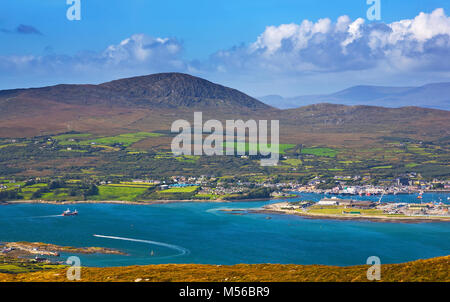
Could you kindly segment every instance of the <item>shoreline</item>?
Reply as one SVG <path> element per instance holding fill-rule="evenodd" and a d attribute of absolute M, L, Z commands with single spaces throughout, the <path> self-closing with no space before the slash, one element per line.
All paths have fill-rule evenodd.
<path fill-rule="evenodd" d="M 82 204 L 119 204 L 142 205 L 167 204 L 176 203 L 222 203 L 245 202 L 249 202 L 285 200 L 295 199 L 300 197 L 300 194 L 295 196 L 277 197 L 264 198 L 242 199 L 233 199 L 229 200 L 223 199 L 215 199 L 207 200 L 199 199 L 177 200 L 153 200 L 137 201 L 115 200 L 88 200 L 66 201 L 38 200 L 22 200 L 0 201 L 0 205 L 27 204 L 52 204 L 59 205 Z M 450 191 L 429 191 L 426 193 L 444 193 L 442 194 L 450 193 Z M 299 194 L 303 193 L 324 194 L 323 192 L 306 192 L 292 191 Z M 413 195 L 415 193 L 409 193 Z"/>
<path fill-rule="evenodd" d="M 299 193 L 304 193 L 323 194 L 327 194 L 335 196 L 340 196 L 338 195 L 345 196 L 360 196 L 359 194 L 343 193 L 334 193 L 326 192 L 321 190 L 315 191 L 317 190 L 303 190 L 299 191 L 295 190 L 292 190 L 292 192 Z M 386 193 L 383 195 L 415 195 L 420 193 L 420 191 L 412 191 L 410 192 L 401 192 L 396 194 L 390 193 Z M 424 194 L 429 193 L 440 193 L 445 194 L 450 193 L 450 190 L 444 190 L 429 190 L 423 191 Z M 381 193 L 371 193 L 371 196 L 380 196 L 383 194 Z"/>
<path fill-rule="evenodd" d="M 247 213 L 256 214 L 268 214 L 291 215 L 299 216 L 310 219 L 346 220 L 381 222 L 406 223 L 440 222 L 450 222 L 450 217 L 434 216 L 411 216 L 391 217 L 371 215 L 350 216 L 346 216 L 331 214 L 323 214 L 303 212 L 274 208 L 274 203 L 269 208 L 265 207 L 257 209 L 245 209 Z M 77 201 L 57 201 L 35 200 L 19 200 L 2 202 L 0 205 L 34 204 L 72 205 L 81 204 L 107 204 L 130 205 L 154 205 L 161 204 L 184 203 L 222 203 L 245 202 L 258 202 L 295 199 L 296 197 L 279 198 L 238 199 L 234 200 L 223 200 L 219 199 L 211 200 L 159 200 L 137 201 L 129 201 L 111 200 L 99 201 L 95 200 Z M 244 209 L 239 209 L 240 212 Z"/>
<path fill-rule="evenodd" d="M 36 200 L 17 200 L 0 202 L 0 205 L 28 204 L 50 204 L 59 205 L 82 204 L 118 204 L 141 205 L 170 204 L 173 203 L 225 203 L 242 202 L 254 202 L 276 200 L 285 200 L 297 198 L 297 196 L 293 197 L 266 198 L 246 199 L 239 199 L 225 200 L 221 199 L 205 200 L 194 199 L 186 200 L 157 200 L 135 201 L 108 200 L 100 201 L 96 200 L 74 201 L 58 201 Z"/>
<path fill-rule="evenodd" d="M 281 210 L 270 208 L 254 209 L 253 211 L 252 209 L 247 210 L 248 213 L 257 214 L 273 214 L 297 216 L 303 217 L 309 219 L 316 219 L 339 220 L 343 220 L 347 221 L 351 220 L 360 221 L 383 222 L 396 223 L 404 223 L 445 222 L 450 222 L 450 217 L 435 217 L 429 216 L 425 217 L 415 216 L 390 217 L 370 215 L 352 216 L 347 216 L 328 214 L 322 214 L 301 212 L 293 210 Z"/>
<path fill-rule="evenodd" d="M 25 254 L 30 255 L 39 255 L 54 256 L 59 257 L 61 253 L 89 254 L 105 254 L 122 255 L 126 256 L 129 255 L 117 249 L 104 247 L 98 247 L 92 246 L 88 247 L 84 247 L 62 246 L 50 243 L 38 242 L 19 241 L 17 242 L 0 242 L 0 246 L 11 249 L 5 254 L 7 255 L 12 254 L 16 254 L 15 251 L 20 251 Z"/>

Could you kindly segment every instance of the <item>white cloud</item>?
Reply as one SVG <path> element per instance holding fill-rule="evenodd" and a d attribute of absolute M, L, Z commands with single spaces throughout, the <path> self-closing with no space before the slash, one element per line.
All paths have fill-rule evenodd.
<path fill-rule="evenodd" d="M 142 34 L 135 34 L 130 37 L 122 41 L 116 45 L 111 45 L 101 54 L 105 59 L 107 64 L 115 64 L 124 63 L 128 64 L 133 63 L 147 63 L 152 64 L 163 59 L 169 61 L 177 59 L 181 53 L 182 48 L 179 42 L 175 39 L 163 38 L 155 38 Z"/>
<path fill-rule="evenodd" d="M 250 49 L 253 51 L 263 50 L 265 55 L 271 55 L 273 54 L 282 47 L 282 42 L 287 40 L 291 41 L 294 49 L 299 50 L 306 48 L 310 39 L 316 34 L 319 33 L 325 34 L 329 32 L 331 28 L 331 20 L 327 18 L 325 19 L 321 19 L 315 23 L 305 20 L 299 25 L 295 24 L 285 24 L 278 26 L 268 26 L 264 32 L 258 37 L 256 42 L 250 45 Z"/>
<path fill-rule="evenodd" d="M 341 44 L 343 51 L 344 54 L 347 53 L 346 48 L 346 46 L 352 43 L 356 40 L 361 38 L 363 34 L 361 28 L 364 24 L 365 20 L 361 18 L 357 18 L 353 23 L 348 24 L 346 28 L 344 28 L 344 32 L 347 31 L 347 37 Z"/>
<path fill-rule="evenodd" d="M 450 18 L 446 16 L 444 10 L 441 8 L 434 10 L 431 14 L 421 13 L 418 16 L 411 20 L 404 20 L 397 22 L 392 23 L 390 26 L 392 28 L 393 32 L 392 38 L 400 40 L 402 39 L 413 38 L 420 42 L 425 42 L 429 40 L 438 35 L 446 35 L 450 34 Z"/>
<path fill-rule="evenodd" d="M 26 55 L 0 56 L 0 71 L 7 71 L 9 79 L 16 77 L 21 79 L 26 78 L 35 85 L 41 85 L 42 79 L 46 78 L 48 83 L 73 82 L 99 81 L 110 80 L 118 77 L 122 77 L 153 73 L 163 71 L 182 71 L 186 69 L 186 63 L 182 58 L 183 47 L 179 41 L 173 38 L 156 38 L 143 34 L 135 34 L 118 43 L 107 47 L 101 52 L 82 51 L 73 56 L 50 54 L 40 56 L 32 55 Z"/>
<path fill-rule="evenodd" d="M 428 14 L 423 12 L 413 19 L 402 20 L 388 24 L 382 23 L 369 23 L 360 17 L 353 21 L 347 16 L 340 16 L 335 23 L 328 19 L 321 19 L 316 22 L 305 20 L 298 24 L 284 24 L 277 26 L 268 26 L 257 38 L 255 42 L 246 47 L 235 47 L 229 50 L 216 53 L 213 57 L 218 71 L 230 71 L 264 69 L 271 72 L 277 71 L 283 73 L 331 72 L 368 69 L 389 64 L 401 70 L 422 68 L 426 69 L 435 68 L 440 63 L 440 68 L 450 69 L 450 64 L 441 62 L 450 62 L 450 17 L 446 16 L 444 10 L 439 8 Z"/>

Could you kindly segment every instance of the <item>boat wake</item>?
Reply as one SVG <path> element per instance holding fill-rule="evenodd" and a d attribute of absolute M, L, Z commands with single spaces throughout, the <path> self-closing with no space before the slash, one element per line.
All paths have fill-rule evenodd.
<path fill-rule="evenodd" d="M 35 216 L 19 217 L 14 217 L 17 219 L 27 219 L 44 218 L 61 217 L 62 217 L 64 216 L 60 214 L 58 215 L 51 215 L 39 216 Z"/>
<path fill-rule="evenodd" d="M 162 257 L 154 257 L 157 258 L 163 258 L 176 257 L 190 254 L 189 250 L 179 246 L 161 242 L 153 241 L 149 240 L 137 239 L 123 237 L 111 236 L 93 234 L 94 237 L 111 239 L 118 240 L 146 243 L 146 244 L 155 245 L 168 248 L 179 252 L 179 254 Z"/>
<path fill-rule="evenodd" d="M 220 211 L 224 209 L 228 209 L 225 207 L 219 207 L 217 208 L 212 208 L 205 211 L 205 212 L 219 216 L 220 215 L 221 215 Z"/>

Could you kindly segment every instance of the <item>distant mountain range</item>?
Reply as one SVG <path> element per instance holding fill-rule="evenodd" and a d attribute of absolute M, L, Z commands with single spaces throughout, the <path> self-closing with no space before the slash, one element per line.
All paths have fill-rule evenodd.
<path fill-rule="evenodd" d="M 364 105 L 379 106 L 395 108 L 407 106 L 414 106 L 447 110 L 450 110 L 450 83 L 435 83 L 417 87 L 394 87 L 372 86 L 355 86 L 335 93 L 323 95 L 309 95 L 285 98 L 278 95 L 269 95 L 257 98 L 261 101 L 271 106 L 281 109 L 297 108 L 303 106 L 320 103 L 327 103 L 349 105 Z"/>

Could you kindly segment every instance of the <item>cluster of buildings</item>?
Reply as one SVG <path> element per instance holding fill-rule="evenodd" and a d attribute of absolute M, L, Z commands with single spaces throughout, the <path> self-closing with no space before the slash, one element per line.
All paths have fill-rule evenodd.
<path fill-rule="evenodd" d="M 230 187 L 216 186 L 218 187 L 202 187 L 201 191 L 199 191 L 199 194 L 206 194 L 221 195 L 232 194 L 241 193 L 245 191 L 245 187 L 232 186 Z"/>
<path fill-rule="evenodd" d="M 359 214 L 363 213 L 363 210 L 379 210 L 376 212 L 369 212 L 373 215 L 387 215 L 410 216 L 446 217 L 450 216 L 449 213 L 450 204 L 445 204 L 441 202 L 437 203 L 381 203 L 377 202 L 346 199 L 342 199 L 334 197 L 329 198 L 324 198 L 317 202 L 307 201 L 284 203 L 289 206 L 283 206 L 283 210 L 298 210 L 302 209 L 307 211 L 309 207 L 314 206 L 320 208 L 335 207 L 342 208 L 342 214 Z"/>
<path fill-rule="evenodd" d="M 366 184 L 352 185 L 348 182 L 358 181 L 363 183 L 370 180 L 370 176 L 335 176 L 334 178 L 336 183 L 334 187 L 322 190 L 320 185 L 326 182 L 326 180 L 316 177 L 305 184 L 300 184 L 296 181 L 274 182 L 269 179 L 263 182 L 240 181 L 222 182 L 219 178 L 203 176 L 198 177 L 180 176 L 172 176 L 169 181 L 151 180 L 132 180 L 136 182 L 147 182 L 163 186 L 184 185 L 196 185 L 202 187 L 201 194 L 214 194 L 218 195 L 238 193 L 242 192 L 249 188 L 262 187 L 270 187 L 280 194 L 289 191 L 320 193 L 335 195 L 349 196 L 356 195 L 364 196 L 394 194 L 408 194 L 429 191 L 445 191 L 450 192 L 450 181 L 434 180 L 430 181 L 420 180 L 416 179 L 421 176 L 413 172 L 395 179 L 379 181 L 379 185 Z M 440 188 L 436 190 L 436 184 L 440 184 Z"/>
<path fill-rule="evenodd" d="M 331 197 L 333 198 L 325 198 L 316 203 L 318 204 L 316 205 L 331 206 L 342 206 L 346 208 L 371 209 L 376 207 L 376 203 L 371 201 L 354 200 L 348 199 L 339 199 L 335 197 Z"/>
<path fill-rule="evenodd" d="M 201 185 L 205 185 L 212 181 L 215 181 L 216 179 L 217 178 L 212 178 L 208 179 L 208 177 L 201 175 L 203 176 L 197 177 L 189 176 L 191 177 L 185 176 L 173 176 L 172 175 L 171 180 L 173 183 L 184 184 Z"/>
<path fill-rule="evenodd" d="M 450 205 L 442 203 L 403 203 L 379 203 L 370 201 L 366 201 L 346 199 L 341 199 L 334 197 L 330 198 L 324 198 L 315 204 L 319 206 L 340 206 L 345 208 L 364 209 L 375 209 L 382 210 L 384 214 L 394 215 L 417 216 L 448 216 Z"/>
<path fill-rule="evenodd" d="M 336 184 L 334 187 L 327 189 L 320 189 L 321 184 L 326 182 L 318 177 L 317 177 L 308 182 L 306 185 L 293 185 L 293 190 L 301 192 L 307 192 L 322 193 L 340 195 L 370 195 L 393 194 L 406 194 L 417 193 L 423 191 L 450 191 L 450 180 L 444 181 L 435 179 L 431 181 L 412 179 L 407 177 L 403 177 L 390 180 L 383 180 L 379 181 L 379 185 L 364 184 L 362 185 L 349 185 L 347 181 L 352 181 L 362 179 L 361 177 L 357 176 L 352 177 L 348 176 L 335 176 Z M 436 188 L 438 184 L 440 188 Z M 364 176 L 367 178 L 370 176 Z"/>
<path fill-rule="evenodd" d="M 378 205 L 377 208 L 381 210 L 386 214 L 396 215 L 417 216 L 449 216 L 449 211 L 450 205 L 442 203 L 386 203 Z"/>

